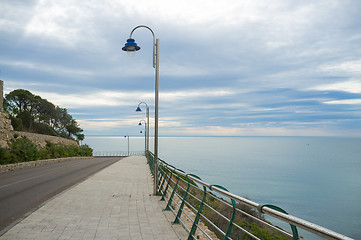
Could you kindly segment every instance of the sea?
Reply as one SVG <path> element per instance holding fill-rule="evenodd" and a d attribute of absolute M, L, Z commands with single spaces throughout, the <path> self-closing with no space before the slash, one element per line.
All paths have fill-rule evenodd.
<path fill-rule="evenodd" d="M 231 192 L 260 204 L 272 204 L 282 208 L 292 215 L 327 228 L 355 239 L 361 239 L 361 138 L 331 137 L 159 137 L 159 158 L 188 173 L 195 174 L 207 183 L 222 185 Z M 95 153 L 110 154 L 117 151 L 128 151 L 128 138 L 123 136 L 86 136 L 84 142 L 94 149 Z M 129 136 L 129 151 L 144 151 L 145 144 L 144 137 Z M 323 239 L 313 235 L 299 229 L 300 235 L 308 239 Z M 273 219 L 267 219 L 285 229 L 290 226 L 284 225 Z M 153 149 L 153 139 L 150 138 L 150 149 Z"/>

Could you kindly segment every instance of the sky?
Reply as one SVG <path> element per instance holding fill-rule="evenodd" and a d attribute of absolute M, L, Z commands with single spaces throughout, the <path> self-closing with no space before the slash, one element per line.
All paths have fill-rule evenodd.
<path fill-rule="evenodd" d="M 141 113 L 134 112 L 139 102 L 146 102 L 150 109 L 151 134 L 153 134 L 154 114 L 155 71 L 152 65 L 153 36 L 147 28 L 138 28 L 132 36 L 141 48 L 132 59 L 122 49 L 133 28 L 139 25 L 145 25 L 151 28 L 159 42 L 159 93 L 159 136 L 344 136 L 361 137 L 361 0 L 304 0 L 298 1 L 276 0 L 181 0 L 137 0 L 83 0 L 0 0 L 0 79 L 4 81 L 4 92 L 8 93 L 15 89 L 26 89 L 67 110 L 76 119 L 86 136 L 97 135 L 140 135 L 139 121 L 145 118 L 145 110 Z"/>

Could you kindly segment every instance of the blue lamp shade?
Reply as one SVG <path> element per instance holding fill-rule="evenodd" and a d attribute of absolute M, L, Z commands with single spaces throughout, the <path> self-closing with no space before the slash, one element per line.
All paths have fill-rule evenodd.
<path fill-rule="evenodd" d="M 142 125 L 140 121 L 138 125 Z"/>
<path fill-rule="evenodd" d="M 142 111 L 139 106 L 138 106 L 136 110 L 136 112 L 141 112 Z"/>
<path fill-rule="evenodd" d="M 130 38 L 128 40 L 127 38 L 127 43 L 125 45 L 122 49 L 123 51 L 132 52 L 140 50 L 140 47 L 136 44 L 134 39 Z"/>
<path fill-rule="evenodd" d="M 142 131 L 139 132 L 142 133 Z"/>

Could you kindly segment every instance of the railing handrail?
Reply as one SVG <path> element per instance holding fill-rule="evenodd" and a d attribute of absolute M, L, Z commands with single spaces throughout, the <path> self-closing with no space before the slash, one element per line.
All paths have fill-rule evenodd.
<path fill-rule="evenodd" d="M 129 156 L 143 156 L 145 155 L 145 151 L 112 151 L 95 151 L 94 153 L 93 151 L 93 156 L 120 156 L 124 157 Z"/>
<path fill-rule="evenodd" d="M 267 214 L 282 221 L 301 228 L 305 230 L 313 233 L 319 236 L 329 239 L 333 239 L 352 240 L 352 238 L 346 236 L 326 228 L 299 218 L 273 209 L 267 206 L 270 205 L 262 205 L 245 198 L 239 196 L 230 192 L 226 191 L 219 187 L 205 182 L 199 179 L 178 169 L 162 160 L 158 158 L 159 166 L 163 165 L 164 166 L 173 172 L 184 177 L 188 178 L 193 181 L 221 195 L 242 203 L 250 207 L 257 209 L 260 213 Z M 153 153 L 149 152 L 151 155 Z"/>

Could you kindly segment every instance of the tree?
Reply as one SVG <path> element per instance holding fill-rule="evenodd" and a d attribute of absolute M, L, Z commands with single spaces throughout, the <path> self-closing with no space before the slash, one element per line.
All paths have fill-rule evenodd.
<path fill-rule="evenodd" d="M 40 123 L 45 123 L 49 124 L 50 122 L 51 116 L 54 114 L 55 110 L 55 105 L 49 102 L 45 99 L 40 98 L 42 97 L 36 96 L 35 95 L 34 108 L 33 113 L 36 120 Z"/>
<path fill-rule="evenodd" d="M 26 110 L 24 110 L 22 111 L 17 114 L 17 118 L 20 118 L 22 121 L 22 125 L 27 129 L 31 130 L 32 129 L 33 121 L 34 123 L 34 118 L 30 111 Z"/>
<path fill-rule="evenodd" d="M 80 134 L 80 133 L 76 135 L 78 141 L 82 142 L 80 143 L 82 144 L 83 139 L 84 141 L 85 135 L 84 134 Z"/>
<path fill-rule="evenodd" d="M 67 126 L 72 124 L 72 120 L 73 120 L 72 116 L 69 114 L 68 113 L 66 108 L 64 108 L 56 107 L 54 119 L 54 128 L 59 134 L 60 135 L 64 137 L 70 136 L 72 135 L 68 134 Z"/>
<path fill-rule="evenodd" d="M 31 112 L 34 102 L 34 97 L 35 97 L 30 91 L 22 89 L 18 89 L 11 92 L 5 96 L 5 103 L 7 108 L 10 113 L 17 114 L 25 110 Z"/>
<path fill-rule="evenodd" d="M 41 97 L 33 95 L 30 91 L 22 89 L 18 89 L 13 91 L 6 95 L 5 100 L 5 104 L 7 108 L 7 111 L 15 118 L 21 119 L 22 124 L 14 124 L 16 125 L 25 127 L 27 129 L 31 130 L 33 125 L 34 119 L 33 112 L 35 109 L 37 100 Z M 13 119 L 13 121 L 18 123 L 19 121 L 15 119 Z"/>
<path fill-rule="evenodd" d="M 79 134 L 83 131 L 73 117 L 68 113 L 66 108 L 61 108 L 44 99 L 39 96 L 32 94 L 30 91 L 22 89 L 17 89 L 6 95 L 5 102 L 6 110 L 10 113 L 12 120 L 12 124 L 15 130 L 24 131 L 28 131 L 51 135 L 55 135 L 71 139 L 75 137 L 79 140 L 83 140 L 85 135 Z"/>
<path fill-rule="evenodd" d="M 77 136 L 81 131 L 82 133 L 83 129 L 81 129 L 75 120 L 70 121 L 72 122 L 72 123 L 66 126 L 66 129 L 68 133 L 68 138 L 71 138 L 72 135 Z"/>

